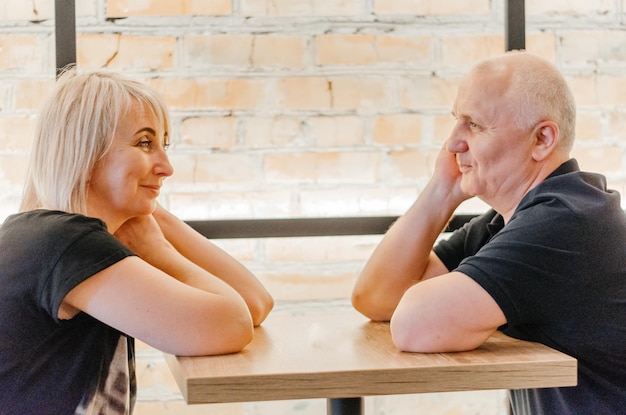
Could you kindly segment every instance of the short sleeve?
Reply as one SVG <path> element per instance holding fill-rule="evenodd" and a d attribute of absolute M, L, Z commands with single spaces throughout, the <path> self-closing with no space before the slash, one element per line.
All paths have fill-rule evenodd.
<path fill-rule="evenodd" d="M 67 248 L 61 255 L 57 263 L 52 269 L 40 295 L 41 304 L 56 320 L 60 305 L 67 294 L 76 286 L 90 277 L 129 256 L 133 255 L 132 251 L 105 230 L 92 230 L 83 234 L 71 244 Z"/>

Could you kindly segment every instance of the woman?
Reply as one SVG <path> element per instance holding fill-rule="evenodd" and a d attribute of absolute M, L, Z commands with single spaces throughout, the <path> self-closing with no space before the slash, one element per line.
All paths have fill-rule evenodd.
<path fill-rule="evenodd" d="M 238 352 L 252 340 L 253 326 L 261 323 L 274 305 L 271 296 L 246 268 L 155 202 L 164 180 L 174 172 L 166 154 L 170 129 L 167 109 L 162 99 L 148 86 L 113 73 L 97 72 L 82 74 L 67 70 L 58 80 L 54 93 L 44 105 L 38 121 L 21 212 L 6 219 L 0 231 L 0 414 L 127 414 L 132 412 L 135 395 L 133 338 L 137 338 L 165 352 L 180 355 L 200 355 Z"/>

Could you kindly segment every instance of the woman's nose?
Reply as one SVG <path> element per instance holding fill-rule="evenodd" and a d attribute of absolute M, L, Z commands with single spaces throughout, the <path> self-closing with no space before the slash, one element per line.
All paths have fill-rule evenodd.
<path fill-rule="evenodd" d="M 169 160 L 169 158 L 164 149 L 159 152 L 157 163 L 155 165 L 155 173 L 162 176 L 167 177 L 171 176 L 174 172 L 174 169 L 172 165 Z"/>

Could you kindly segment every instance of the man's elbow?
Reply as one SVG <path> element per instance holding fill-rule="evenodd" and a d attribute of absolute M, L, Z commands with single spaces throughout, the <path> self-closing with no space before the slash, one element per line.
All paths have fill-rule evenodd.
<path fill-rule="evenodd" d="M 352 294 L 351 299 L 352 306 L 359 312 L 368 318 L 374 321 L 389 321 L 394 310 L 390 310 L 381 303 L 370 297 L 365 295 L 365 294 L 354 291 Z"/>
<path fill-rule="evenodd" d="M 448 331 L 438 327 L 422 327 L 415 324 L 415 321 L 409 322 L 400 320 L 394 316 L 391 320 L 390 325 L 391 336 L 394 344 L 399 350 L 406 352 L 429 353 L 437 353 L 456 352 L 473 350 L 481 345 L 487 339 L 482 336 L 474 335 L 467 333 Z"/>

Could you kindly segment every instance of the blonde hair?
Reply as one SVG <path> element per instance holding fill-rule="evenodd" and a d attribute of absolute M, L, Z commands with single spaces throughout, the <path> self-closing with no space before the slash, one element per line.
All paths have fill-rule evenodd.
<path fill-rule="evenodd" d="M 558 124 L 560 132 L 559 146 L 569 153 L 574 143 L 576 118 L 576 105 L 571 91 L 565 80 L 556 67 L 546 60 L 537 56 L 521 51 L 511 51 L 504 55 L 484 61 L 476 66 L 476 70 L 487 75 L 497 72 L 505 72 L 509 73 L 508 86 L 503 101 L 513 116 L 515 127 L 524 130 L 534 127 L 539 121 L 552 120 Z"/>
<path fill-rule="evenodd" d="M 44 104 L 37 121 L 30 162 L 20 211 L 25 211 L 40 208 L 65 211 L 72 213 L 85 213 L 89 179 L 95 163 L 107 153 L 113 140 L 119 121 L 135 101 L 143 102 L 154 112 L 167 133 L 170 129 L 169 115 L 164 101 L 153 89 L 144 84 L 112 72 L 98 71 L 80 74 L 73 68 L 61 74 L 51 95 Z"/>

